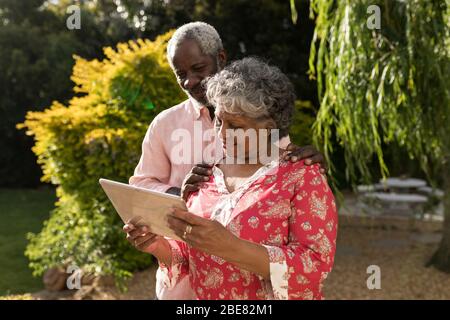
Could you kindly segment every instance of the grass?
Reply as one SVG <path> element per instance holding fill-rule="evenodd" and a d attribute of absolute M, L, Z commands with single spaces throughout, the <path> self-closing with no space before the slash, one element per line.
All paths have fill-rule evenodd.
<path fill-rule="evenodd" d="M 27 244 L 26 234 L 30 232 L 36 233 L 40 231 L 43 223 L 49 216 L 49 212 L 54 208 L 54 204 L 56 200 L 55 191 L 49 188 L 41 188 L 39 189 L 0 189 L 0 296 L 11 294 L 18 294 L 35 291 L 43 289 L 42 279 L 33 277 L 31 271 L 28 267 L 28 259 L 23 255 Z"/>

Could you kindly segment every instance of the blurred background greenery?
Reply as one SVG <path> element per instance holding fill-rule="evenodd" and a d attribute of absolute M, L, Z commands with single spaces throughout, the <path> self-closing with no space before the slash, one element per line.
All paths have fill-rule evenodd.
<path fill-rule="evenodd" d="M 346 73 L 330 73 L 336 53 L 329 59 L 326 53 L 331 38 L 323 37 L 317 58 L 310 48 L 315 32 L 318 41 L 326 29 L 339 41 L 340 31 L 332 27 L 341 23 L 345 12 L 353 2 L 342 1 L 342 6 L 331 0 L 263 0 L 259 1 L 241 0 L 83 0 L 76 1 L 62 0 L 0 0 L 0 151 L 0 294 L 38 290 L 41 280 L 31 278 L 31 271 L 40 276 L 49 267 L 67 263 L 76 263 L 90 272 L 112 274 L 120 278 L 130 276 L 133 271 L 146 268 L 153 261 L 129 247 L 120 233 L 120 222 L 97 184 L 98 178 L 102 176 L 124 181 L 131 175 L 140 155 L 140 143 L 148 125 L 158 112 L 184 99 L 165 60 L 164 49 L 171 30 L 184 23 L 199 20 L 210 23 L 219 31 L 231 61 L 249 55 L 259 56 L 280 67 L 294 83 L 298 99 L 291 136 L 296 145 L 312 144 L 314 123 L 322 104 L 330 108 L 336 97 L 341 98 L 336 114 L 322 111 L 321 121 L 339 127 L 347 111 L 358 106 L 364 109 L 366 105 L 357 99 L 374 88 L 362 86 L 371 64 L 352 64 L 353 57 L 364 57 L 374 41 L 369 33 L 362 37 L 366 46 L 355 46 L 355 41 L 347 41 L 347 54 L 340 63 L 352 76 L 350 65 L 360 67 L 352 74 L 362 78 L 349 84 Z M 333 150 L 329 157 L 334 167 L 334 178 L 339 189 L 350 188 L 347 169 L 359 165 L 350 162 L 349 153 L 360 154 L 359 161 L 369 168 L 373 181 L 380 179 L 382 171 L 376 153 L 366 152 L 356 143 L 350 146 L 348 137 L 331 134 L 328 138 Z M 400 143 L 381 139 L 378 148 L 383 150 L 384 160 L 393 176 L 404 175 L 426 178 L 423 168 Z M 73 4 L 81 7 L 81 29 L 67 30 L 67 7 Z M 310 79 L 308 71 L 320 61 L 316 74 L 322 87 L 321 73 L 331 76 L 326 80 L 333 99 L 323 102 L 324 91 L 317 87 L 317 79 Z M 353 23 L 360 28 L 364 26 L 366 12 L 360 10 L 365 4 L 363 0 L 354 2 L 359 16 Z M 388 30 L 387 39 L 395 38 L 405 22 L 392 19 L 394 27 Z M 317 25 L 310 17 L 311 9 L 320 19 Z M 378 51 L 373 48 L 372 62 L 380 58 Z M 293 7 L 297 15 L 295 24 L 293 20 Z M 404 46 L 407 37 L 397 42 Z M 363 177 L 357 171 L 355 181 Z M 402 7 L 403 1 L 392 1 Z M 355 104 L 346 104 L 347 99 Z"/>
<path fill-rule="evenodd" d="M 279 66 L 288 74 L 296 86 L 298 99 L 312 101 L 317 108 L 317 96 L 314 81 L 309 81 L 307 73 L 310 43 L 315 25 L 308 17 L 308 1 L 298 1 L 299 22 L 295 25 L 290 20 L 290 7 L 288 1 L 201 1 L 187 0 L 161 1 L 56 1 L 30 0 L 24 1 L 0 0 L 0 48 L 0 85 L 2 92 L 0 99 L 0 147 L 2 151 L 0 158 L 1 187 L 36 187 L 40 182 L 41 171 L 31 150 L 33 140 L 15 129 L 15 124 L 23 120 L 26 112 L 32 110 L 43 110 L 55 100 L 64 104 L 73 96 L 71 75 L 74 64 L 73 54 L 89 59 L 100 59 L 104 57 L 102 48 L 133 39 L 142 38 L 153 39 L 173 28 L 189 21 L 200 20 L 210 23 L 219 30 L 231 60 L 247 55 L 258 55 Z M 66 8 L 73 3 L 85 3 L 81 6 L 82 26 L 79 30 L 67 30 L 66 25 Z"/>

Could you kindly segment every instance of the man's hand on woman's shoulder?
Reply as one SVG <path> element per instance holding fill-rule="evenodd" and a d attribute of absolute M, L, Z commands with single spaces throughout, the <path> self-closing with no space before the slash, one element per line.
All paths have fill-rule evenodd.
<path fill-rule="evenodd" d="M 286 149 L 285 153 L 282 158 L 287 161 L 296 162 L 302 160 L 304 160 L 305 165 L 319 164 L 321 173 L 326 173 L 328 169 L 328 166 L 326 161 L 324 155 L 313 146 L 309 145 L 301 147 L 294 144 L 290 143 Z"/>
<path fill-rule="evenodd" d="M 212 165 L 204 163 L 200 164 L 196 164 L 186 176 L 182 184 L 181 191 L 181 196 L 186 202 L 190 193 L 198 191 L 201 184 L 209 180 L 209 178 L 212 174 Z"/>

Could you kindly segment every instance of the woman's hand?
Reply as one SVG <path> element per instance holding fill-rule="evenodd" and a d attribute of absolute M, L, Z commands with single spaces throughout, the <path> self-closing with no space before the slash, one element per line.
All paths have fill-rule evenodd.
<path fill-rule="evenodd" d="M 140 251 L 152 254 L 154 254 L 159 251 L 167 240 L 160 236 L 155 234 L 151 233 L 149 227 L 145 225 L 139 224 L 139 218 L 135 218 L 130 220 L 124 225 L 123 230 L 127 235 L 126 238 L 134 247 Z"/>
<path fill-rule="evenodd" d="M 264 279 L 268 279 L 270 275 L 269 260 L 268 252 L 262 245 L 238 238 L 223 226 L 219 222 L 199 217 L 187 211 L 176 208 L 171 212 L 173 216 L 168 218 L 169 226 L 175 233 L 186 241 L 192 247 L 208 254 L 218 256 L 231 263 L 241 268 L 262 276 Z"/>
<path fill-rule="evenodd" d="M 192 168 L 190 172 L 186 176 L 182 184 L 181 191 L 181 196 L 186 202 L 190 193 L 197 191 L 199 188 L 200 184 L 209 180 L 209 177 L 212 173 L 212 165 L 203 163 L 204 164 L 198 164 Z"/>
<path fill-rule="evenodd" d="M 231 251 L 236 250 L 234 246 L 238 238 L 223 226 L 219 222 L 199 217 L 187 211 L 177 208 L 173 208 L 172 216 L 169 216 L 168 221 L 169 226 L 179 237 L 183 239 L 191 246 L 206 253 L 224 257 L 228 255 Z"/>
<path fill-rule="evenodd" d="M 320 173 L 326 173 L 328 169 L 327 163 L 323 154 L 317 150 L 314 146 L 309 145 L 300 147 L 292 143 L 290 143 L 286 149 L 287 154 L 283 156 L 284 160 L 294 162 L 305 159 L 305 164 L 307 165 L 320 164 Z"/>

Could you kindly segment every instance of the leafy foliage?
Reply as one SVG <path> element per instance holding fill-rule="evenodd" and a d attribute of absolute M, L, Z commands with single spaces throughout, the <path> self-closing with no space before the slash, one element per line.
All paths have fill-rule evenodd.
<path fill-rule="evenodd" d="M 130 275 L 130 271 L 147 266 L 151 256 L 139 253 L 127 243 L 121 231 L 121 223 L 98 183 L 100 177 L 123 181 L 127 180 L 139 160 L 142 139 L 153 117 L 164 109 L 181 101 L 184 97 L 165 58 L 165 48 L 171 32 L 152 40 L 139 40 L 118 44 L 116 49 L 104 48 L 106 59 L 89 61 L 76 56 L 72 79 L 75 83 L 74 91 L 80 95 L 71 99 L 68 106 L 55 101 L 50 108 L 42 112 L 28 112 L 25 123 L 18 128 L 27 128 L 27 134 L 35 137 L 36 143 L 33 149 L 44 172 L 42 180 L 57 185 L 57 206 L 41 232 L 29 236 L 30 242 L 26 252 L 35 275 L 42 274 L 46 269 L 55 265 L 74 263 L 90 272 L 101 274 L 113 274 L 120 278 Z"/>
<path fill-rule="evenodd" d="M 310 71 L 313 76 L 317 76 L 319 97 L 321 105 L 315 125 L 316 138 L 323 145 L 327 158 L 333 150 L 331 143 L 333 135 L 343 147 L 347 168 L 347 177 L 354 180 L 356 170 L 369 181 L 371 174 L 369 165 L 372 156 L 376 154 L 382 175 L 386 176 L 389 171 L 384 159 L 383 146 L 397 144 L 406 149 L 410 156 L 418 159 L 424 171 L 433 179 L 439 178 L 443 180 L 444 192 L 444 211 L 443 237 L 439 246 L 428 264 L 450 273 L 450 137 L 449 133 L 450 111 L 450 1 L 435 0 L 385 1 L 352 0 L 311 0 L 311 14 L 316 17 L 316 28 L 310 56 Z M 368 15 L 367 8 L 375 4 L 381 8 L 381 30 L 370 30 L 367 26 Z"/>
<path fill-rule="evenodd" d="M 317 77 L 319 97 L 321 104 L 315 128 L 318 138 L 329 158 L 333 148 L 330 142 L 334 134 L 344 148 L 347 167 L 347 177 L 355 178 L 355 168 L 367 178 L 371 176 L 369 166 L 372 154 L 376 154 L 383 176 L 388 173 L 383 154 L 383 144 L 395 141 L 406 148 L 410 155 L 419 158 L 423 167 L 428 173 L 434 165 L 439 167 L 443 165 L 444 155 L 449 153 L 448 125 L 450 121 L 450 90 L 448 85 L 450 78 L 448 1 L 374 1 L 360 0 L 352 1 L 312 0 L 310 14 L 316 18 L 316 28 L 310 54 L 310 73 Z M 381 30 L 369 30 L 367 26 L 368 17 L 367 8 L 374 3 L 381 8 Z"/>
<path fill-rule="evenodd" d="M 19 1 L 11 0 L 0 0 L 0 71 L 0 87 L 2 91 L 0 98 L 0 164 L 1 187 L 21 186 L 34 187 L 39 184 L 39 177 L 43 174 L 36 163 L 36 158 L 31 151 L 32 139 L 15 129 L 15 125 L 24 120 L 27 111 L 41 111 L 55 99 L 65 104 L 72 96 L 70 76 L 74 63 L 72 55 L 76 54 L 90 59 L 102 57 L 102 48 L 131 37 L 121 26 L 116 19 L 113 29 L 95 17 L 93 13 L 82 8 L 82 28 L 78 30 L 68 30 L 66 26 L 66 8 L 74 1 L 57 1 L 64 10 L 57 12 L 50 10 L 45 6 L 50 1 L 38 0 Z"/>
<path fill-rule="evenodd" d="M 309 145 L 313 144 L 313 133 L 312 129 L 316 116 L 314 107 L 310 101 L 295 100 L 295 107 L 292 124 L 290 128 L 289 134 L 292 142 L 300 146 Z"/>

